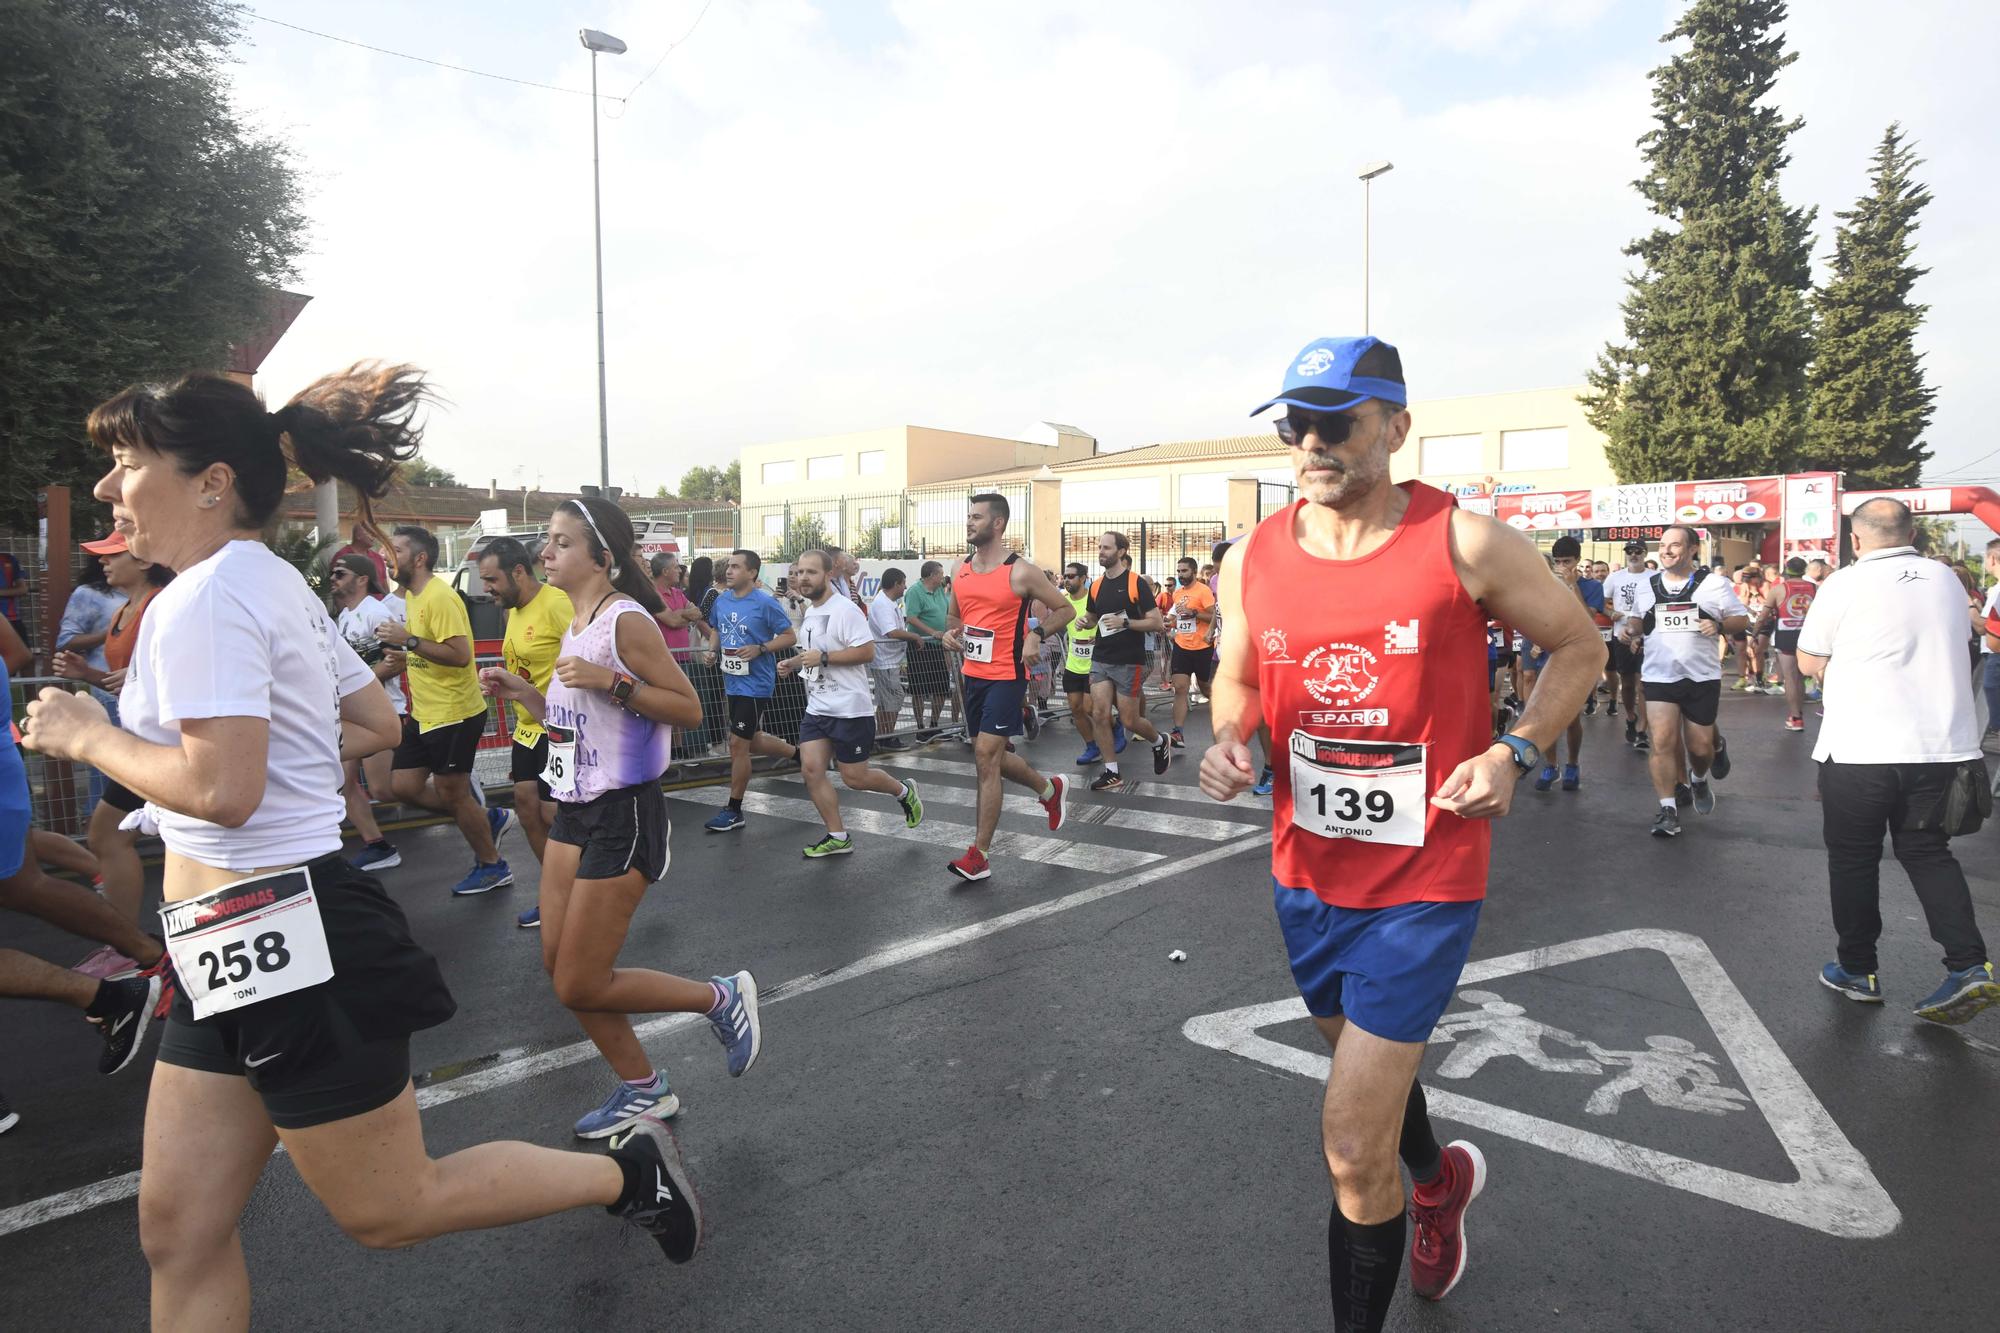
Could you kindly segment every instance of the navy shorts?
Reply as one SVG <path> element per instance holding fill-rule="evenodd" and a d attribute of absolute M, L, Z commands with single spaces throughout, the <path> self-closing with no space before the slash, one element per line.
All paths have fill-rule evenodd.
<path fill-rule="evenodd" d="M 1361 1029 L 1388 1041 L 1423 1043 L 1451 1001 L 1472 944 L 1483 901 L 1410 903 L 1371 909 L 1348 909 L 1326 903 L 1308 890 L 1288 888 L 1274 879 L 1274 901 L 1295 981 L 1311 1013 L 1317 1017 L 1344 1017 Z"/>
<path fill-rule="evenodd" d="M 993 680 L 974 677 L 968 674 L 962 678 L 967 736 L 989 734 L 1011 736 L 1022 733 L 1026 682 L 1022 680 Z"/>
<path fill-rule="evenodd" d="M 813 741 L 825 741 L 831 744 L 835 761 L 839 764 L 865 763 L 872 751 L 876 733 L 875 721 L 872 717 L 846 718 L 824 716 L 807 712 L 801 721 L 798 744 L 802 746 Z"/>

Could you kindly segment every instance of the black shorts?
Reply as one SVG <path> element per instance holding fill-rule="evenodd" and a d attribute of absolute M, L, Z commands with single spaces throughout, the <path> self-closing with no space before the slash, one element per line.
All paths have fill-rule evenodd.
<path fill-rule="evenodd" d="M 801 721 L 799 745 L 818 740 L 830 742 L 836 764 L 864 763 L 872 751 L 876 733 L 875 722 L 872 717 L 856 718 L 841 718 L 818 715 L 808 712 Z"/>
<path fill-rule="evenodd" d="M 540 778 L 548 763 L 548 735 L 544 731 L 533 745 L 526 745 L 515 739 L 511 745 L 510 780 L 516 784 L 532 781 L 536 782 L 539 798 L 545 802 L 553 799 L 550 787 Z"/>
<path fill-rule="evenodd" d="M 323 984 L 196 1021 L 184 992 L 177 989 L 158 1054 L 160 1062 L 211 1073 L 247 1077 L 275 1126 L 290 1129 L 306 1128 L 359 1115 L 391 1102 L 409 1082 L 408 1034 L 446 1021 L 455 1011 L 455 1003 L 434 958 L 412 940 L 402 911 L 375 880 L 334 853 L 309 864 L 336 975 Z"/>
<path fill-rule="evenodd" d="M 670 826 L 665 797 L 656 782 L 612 790 L 583 803 L 559 801 L 548 839 L 580 848 L 577 880 L 612 880 L 638 869 L 649 885 L 663 877 L 670 860 Z"/>
<path fill-rule="evenodd" d="M 1087 697 L 1090 693 L 1090 676 L 1086 673 L 1077 673 L 1065 669 L 1062 673 L 1062 689 L 1066 695 L 1081 695 Z"/>
<path fill-rule="evenodd" d="M 1204 680 L 1211 677 L 1214 669 L 1214 654 L 1212 648 L 1205 646 L 1199 649 L 1188 649 L 1178 644 L 1174 644 L 1171 651 L 1170 675 L 1187 675 Z"/>
<path fill-rule="evenodd" d="M 1780 654 L 1791 655 L 1797 654 L 1800 630 L 1779 630 L 1775 631 L 1774 639 L 1775 647 Z"/>
<path fill-rule="evenodd" d="M 99 801 L 124 815 L 136 811 L 146 802 L 126 787 L 106 777 Z"/>
<path fill-rule="evenodd" d="M 753 738 L 763 727 L 764 715 L 772 700 L 768 697 L 740 695 L 730 695 L 726 698 L 730 733 L 745 740 Z"/>
<path fill-rule="evenodd" d="M 1679 707 L 1685 721 L 1702 726 L 1713 726 L 1717 719 L 1721 694 L 1720 678 L 1708 681 L 1694 681 L 1680 680 L 1669 682 L 1643 681 L 1644 697 L 1648 704 L 1659 703 L 1673 704 Z"/>
<path fill-rule="evenodd" d="M 939 644 L 927 643 L 911 645 L 908 655 L 908 694 L 915 698 L 935 698 L 951 694 L 951 679 L 944 650 Z"/>
<path fill-rule="evenodd" d="M 1621 638 L 1615 636 L 1610 645 L 1610 670 L 1619 675 L 1631 675 L 1640 671 L 1643 659 L 1643 645 L 1635 646 L 1629 644 Z"/>
<path fill-rule="evenodd" d="M 415 719 L 406 715 L 403 719 L 403 739 L 394 752 L 393 770 L 425 769 L 436 775 L 471 774 L 478 745 L 485 732 L 488 718 L 485 711 L 457 722 L 425 731 L 419 729 Z"/>

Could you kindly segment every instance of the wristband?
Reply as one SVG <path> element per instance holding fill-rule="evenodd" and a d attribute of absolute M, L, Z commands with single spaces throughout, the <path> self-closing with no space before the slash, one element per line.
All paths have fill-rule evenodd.
<path fill-rule="evenodd" d="M 622 706 L 628 706 L 638 683 L 631 677 L 622 673 L 614 672 L 614 680 L 609 691 L 612 698 Z"/>

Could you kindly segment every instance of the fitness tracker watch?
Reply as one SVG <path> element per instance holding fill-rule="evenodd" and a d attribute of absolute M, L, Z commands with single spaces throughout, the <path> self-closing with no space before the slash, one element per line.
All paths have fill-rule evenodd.
<path fill-rule="evenodd" d="M 1510 750 L 1512 759 L 1517 769 L 1517 777 L 1540 768 L 1543 762 L 1542 753 L 1533 742 L 1514 734 L 1505 734 L 1496 738 L 1496 743 L 1503 745 Z"/>
<path fill-rule="evenodd" d="M 622 673 L 614 673 L 614 681 L 609 692 L 614 700 L 622 706 L 628 705 L 636 687 L 636 681 L 631 677 Z"/>

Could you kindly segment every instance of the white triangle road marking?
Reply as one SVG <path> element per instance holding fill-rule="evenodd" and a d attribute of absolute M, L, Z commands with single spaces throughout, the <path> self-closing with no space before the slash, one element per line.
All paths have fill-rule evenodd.
<path fill-rule="evenodd" d="M 1241 813 L 1259 823 L 1269 822 L 1272 797 L 1259 797 L 1246 793 L 1230 804 L 1217 803 L 1196 786 L 1150 778 L 1141 779 L 1132 775 L 1137 768 L 1151 769 L 1150 750 L 1135 740 L 1125 753 L 1136 758 L 1124 768 L 1125 786 L 1114 798 L 1121 801 L 1141 797 L 1202 806 L 1218 814 Z M 897 755 L 880 756 L 883 767 L 976 776 L 976 765 L 968 760 L 955 760 L 929 755 Z M 1058 771 L 1075 774 L 1072 798 L 1085 794 L 1094 771 L 1090 768 L 1044 770 L 1046 776 Z M 1181 751 L 1178 763 L 1193 752 Z"/>
<path fill-rule="evenodd" d="M 1424 1091 L 1432 1114 L 1488 1130 L 1638 1178 L 1682 1190 L 1842 1238 L 1880 1238 L 1897 1230 L 1902 1216 L 1864 1159 L 1840 1130 L 1702 939 L 1682 932 L 1636 928 L 1472 963 L 1463 970 L 1459 985 L 1469 985 L 1629 950 L 1655 949 L 1671 961 L 1798 1174 L 1796 1182 L 1773 1181 L 1720 1168 L 1444 1090 L 1427 1080 Z M 1330 1058 L 1260 1036 L 1261 1029 L 1309 1017 L 1304 1000 L 1295 998 L 1191 1018 L 1182 1030 L 1191 1041 L 1324 1082 L 1329 1072 Z"/>

